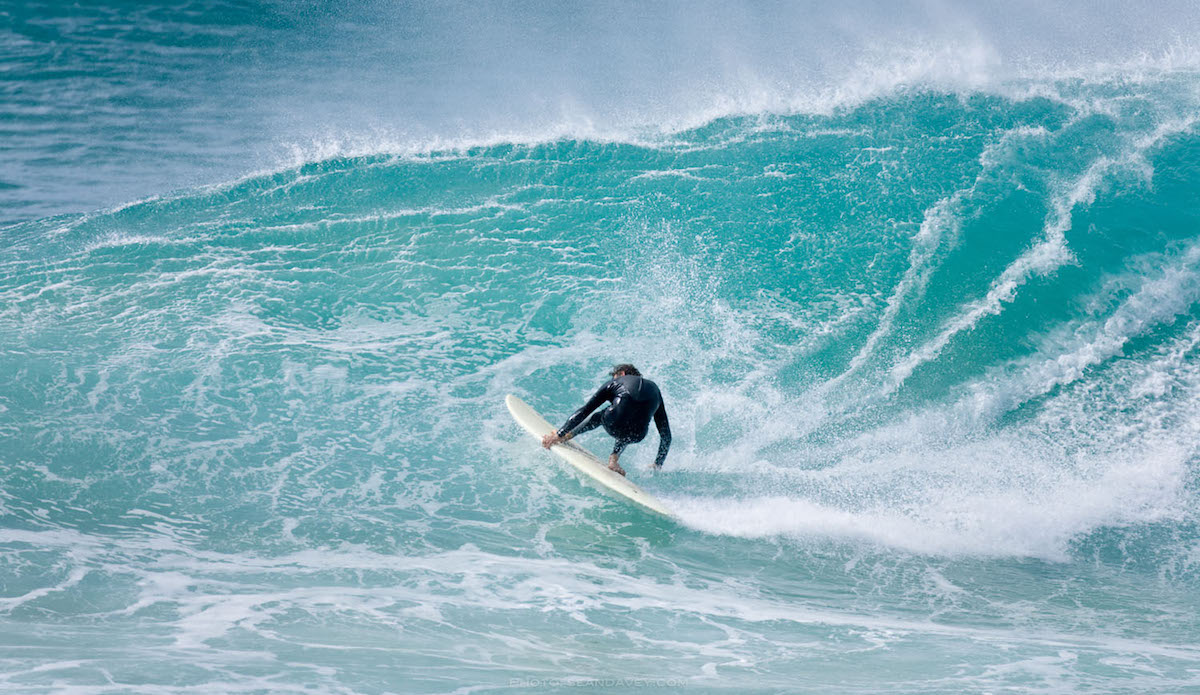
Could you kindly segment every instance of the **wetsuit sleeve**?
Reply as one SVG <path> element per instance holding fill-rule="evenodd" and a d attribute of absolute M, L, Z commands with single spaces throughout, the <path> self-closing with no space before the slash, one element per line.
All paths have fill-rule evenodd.
<path fill-rule="evenodd" d="M 659 406 L 654 415 L 654 421 L 660 437 L 660 442 L 654 465 L 657 469 L 662 466 L 669 450 L 672 438 L 668 419 L 664 404 L 660 401 Z"/>
<path fill-rule="evenodd" d="M 584 419 L 603 403 L 613 400 L 614 395 L 615 381 L 610 381 L 603 386 L 579 409 L 575 412 L 556 433 L 561 437 L 572 431 L 582 423 Z"/>

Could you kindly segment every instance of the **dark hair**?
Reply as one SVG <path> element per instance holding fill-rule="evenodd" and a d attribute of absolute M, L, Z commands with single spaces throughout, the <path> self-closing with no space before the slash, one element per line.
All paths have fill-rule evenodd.
<path fill-rule="evenodd" d="M 623 372 L 627 375 L 642 376 L 639 370 L 631 364 L 625 363 L 619 364 L 612 367 L 610 371 L 610 375 L 614 375 L 618 372 Z"/>

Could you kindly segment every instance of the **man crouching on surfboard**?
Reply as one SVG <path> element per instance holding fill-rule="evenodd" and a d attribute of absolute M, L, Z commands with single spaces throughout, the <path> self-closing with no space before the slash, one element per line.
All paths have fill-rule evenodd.
<path fill-rule="evenodd" d="M 608 434 L 616 439 L 607 467 L 623 476 L 626 472 L 617 462 L 626 445 L 642 441 L 647 433 L 650 420 L 654 420 L 660 439 L 659 447 L 654 466 L 655 471 L 660 469 L 667 455 L 672 440 L 667 416 L 659 388 L 653 381 L 644 378 L 632 364 L 618 364 L 611 371 L 611 380 L 602 386 L 557 432 L 545 435 L 541 442 L 546 449 L 556 444 L 568 441 L 578 434 L 590 431 L 602 425 Z M 597 412 L 584 422 L 585 418 L 605 401 L 611 402 L 610 406 Z"/>

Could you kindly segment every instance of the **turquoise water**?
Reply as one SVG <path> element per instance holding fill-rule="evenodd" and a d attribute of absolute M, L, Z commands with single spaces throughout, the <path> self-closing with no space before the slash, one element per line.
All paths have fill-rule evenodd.
<path fill-rule="evenodd" d="M 650 10 L 612 55 L 587 52 L 634 21 L 516 6 L 470 21 L 470 9 L 200 4 L 167 8 L 10 6 L 5 43 L 0 267 L 0 691 L 28 693 L 440 693 L 459 692 L 1184 693 L 1200 689 L 1200 129 L 1200 72 L 1185 10 L 1167 31 L 1134 22 L 1104 57 L 1071 48 L 1105 27 L 1064 18 L 1045 31 L 1066 56 L 1013 41 L 1001 8 L 931 30 L 919 52 L 846 43 L 855 26 L 882 31 L 895 10 L 870 6 L 862 17 L 820 16 L 844 34 L 801 55 L 788 37 L 824 35 L 819 21 L 786 15 L 742 61 L 759 71 L 707 72 L 713 54 L 667 51 L 728 29 L 725 58 L 753 43 L 740 34 L 759 17 L 704 14 L 657 43 L 676 11 Z M 515 428 L 502 403 L 510 392 L 562 421 L 620 360 L 634 362 L 663 388 L 676 438 L 663 473 L 648 474 L 655 437 L 625 454 L 631 477 L 679 511 L 679 521 L 661 520 L 595 492 Z M 463 55 L 441 43 L 460 29 L 488 33 L 491 22 L 550 37 L 543 51 L 493 38 Z M 577 54 L 555 31 L 587 25 Z M 603 453 L 603 434 L 581 440 Z"/>

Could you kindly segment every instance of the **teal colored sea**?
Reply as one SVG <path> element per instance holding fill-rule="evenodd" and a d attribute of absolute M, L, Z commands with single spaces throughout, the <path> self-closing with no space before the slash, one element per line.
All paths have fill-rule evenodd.
<path fill-rule="evenodd" d="M 0 693 L 466 693 L 1179 694 L 1200 692 L 1200 45 L 1195 8 L 1166 2 L 1154 14 L 1126 8 L 897 4 L 600 5 L 178 2 L 0 4 L 0 598 Z M 561 424 L 621 362 L 631 362 L 661 386 L 675 438 L 662 472 L 652 472 L 656 433 L 621 458 L 632 479 L 679 513 L 667 520 L 597 491 L 517 427 L 503 404 L 510 392 Z M 612 443 L 600 429 L 577 440 L 602 456 Z"/>

